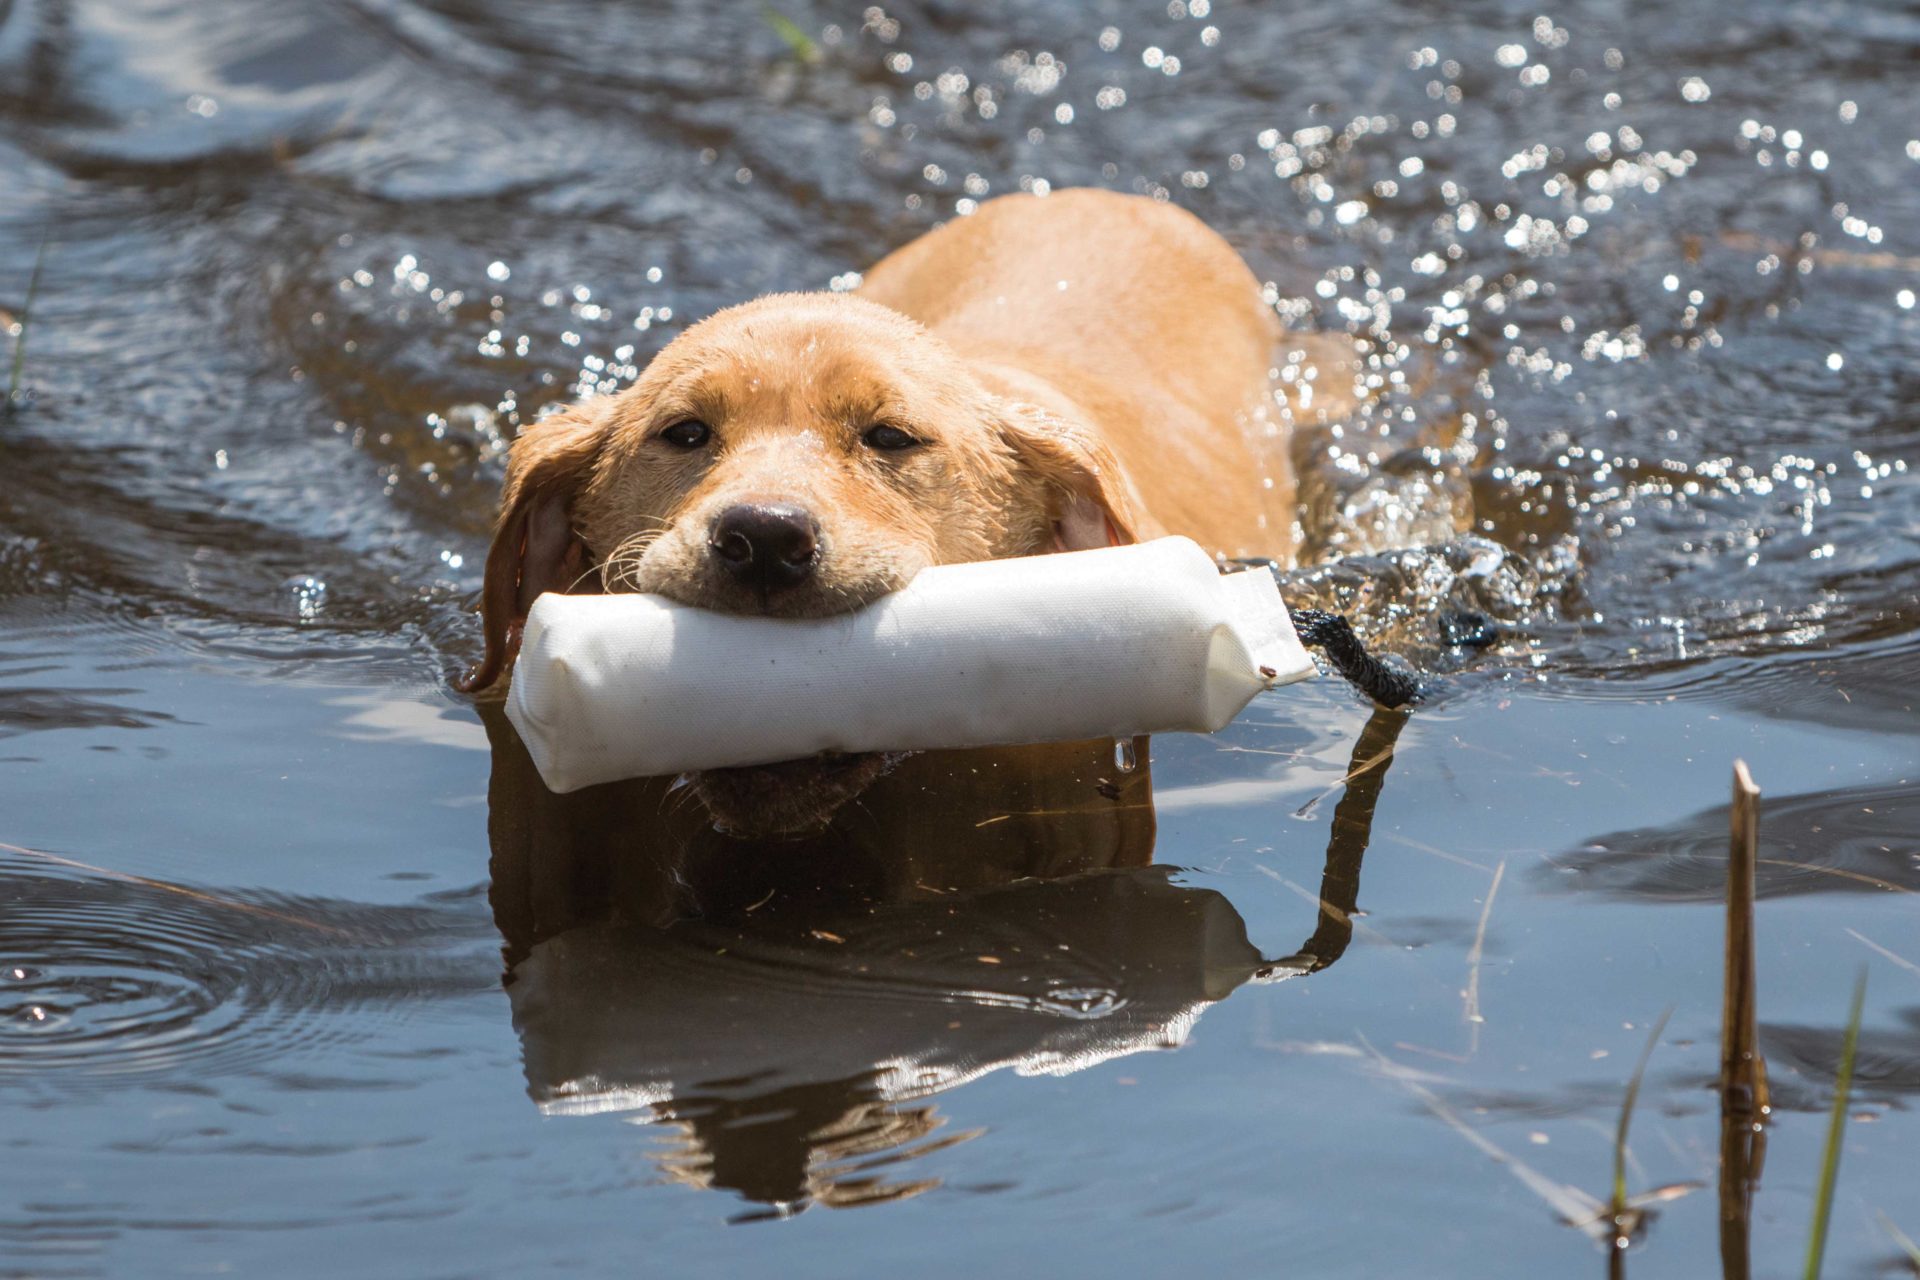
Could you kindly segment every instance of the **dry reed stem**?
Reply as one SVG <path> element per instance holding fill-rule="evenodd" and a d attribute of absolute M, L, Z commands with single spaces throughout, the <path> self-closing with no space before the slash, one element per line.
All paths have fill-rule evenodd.
<path fill-rule="evenodd" d="M 1469 1057 L 1477 1055 L 1480 1039 L 1480 1029 L 1485 1020 L 1480 1006 L 1480 980 L 1486 934 L 1495 899 L 1503 877 L 1506 863 L 1504 858 L 1494 870 L 1477 927 L 1475 937 L 1467 958 L 1468 972 L 1467 987 L 1462 991 L 1463 1007 L 1463 1020 L 1469 1028 Z"/>
<path fill-rule="evenodd" d="M 1920 965 L 1897 954 L 1849 927 L 1845 929 L 1848 934 L 1895 965 L 1917 975 L 1920 975 Z"/>
<path fill-rule="evenodd" d="M 1758 860 L 1758 804 L 1760 793 L 1743 761 L 1736 761 L 1733 772 L 1725 943 L 1725 979 L 1720 1083 L 1724 1110 L 1762 1120 L 1771 1111 L 1765 1066 L 1757 1041 L 1757 1005 L 1754 950 L 1755 873 Z"/>
<path fill-rule="evenodd" d="M 1754 949 L 1754 916 L 1759 792 L 1743 760 L 1734 763 L 1728 874 L 1721 1077 L 1721 1129 L 1719 1191 L 1720 1240 L 1723 1280 L 1747 1280 L 1750 1270 L 1752 1196 L 1764 1164 L 1766 1141 L 1764 1123 L 1769 1109 L 1764 1062 L 1758 1050 Z"/>

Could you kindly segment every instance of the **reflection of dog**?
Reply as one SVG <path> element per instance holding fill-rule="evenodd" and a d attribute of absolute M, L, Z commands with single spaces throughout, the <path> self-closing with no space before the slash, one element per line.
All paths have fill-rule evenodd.
<path fill-rule="evenodd" d="M 494 749 L 489 799 L 494 919 L 505 940 L 508 988 L 531 1096 L 549 1114 L 628 1111 L 677 1129 L 679 1140 L 659 1158 L 676 1180 L 732 1190 L 784 1212 L 813 1203 L 841 1206 L 899 1199 L 936 1183 L 885 1172 L 971 1134 L 945 1134 L 930 1097 L 995 1070 L 1062 1075 L 1126 1053 L 1177 1045 L 1203 1010 L 1247 982 L 1314 971 L 1336 960 L 1349 942 L 1373 807 L 1402 717 L 1380 712 L 1355 744 L 1351 783 L 1334 816 L 1316 931 L 1295 956 L 1263 961 L 1232 904 L 1217 891 L 1180 885 L 1150 863 L 1155 829 L 1148 769 L 1114 770 L 1108 742 L 918 755 L 883 780 L 803 843 L 745 843 L 718 836 L 657 779 L 554 794 L 544 789 L 519 739 L 496 705 L 482 709 Z"/>
<path fill-rule="evenodd" d="M 523 746 L 496 706 L 482 708 L 495 750 L 489 796 L 494 916 L 507 944 L 508 988 L 532 1097 L 548 1114 L 635 1112 L 680 1133 L 659 1160 L 673 1178 L 786 1208 L 873 1203 L 915 1194 L 938 1181 L 883 1172 L 958 1139 L 927 1099 L 994 1069 L 1063 1073 L 1124 1053 L 1177 1044 L 1198 1012 L 1256 974 L 1262 963 L 1231 904 L 1216 892 L 1178 887 L 1150 863 L 1154 834 L 1149 770 L 1116 771 L 1110 741 L 915 755 L 819 832 L 802 841 L 760 845 L 719 837 L 660 779 L 554 794 L 542 787 Z"/>
<path fill-rule="evenodd" d="M 545 788 L 524 745 L 497 703 L 479 708 L 493 745 L 489 800 L 492 900 L 511 966 L 541 939 L 599 920 L 663 927 L 688 919 L 761 925 L 783 913 L 818 914 L 918 898 L 943 898 L 1028 878 L 1054 879 L 1091 871 L 1148 865 L 1156 838 L 1148 761 L 1125 773 L 1114 767 L 1112 742 L 1052 744 L 978 751 L 921 753 L 906 760 L 816 833 L 775 843 L 740 840 L 717 834 L 683 785 L 667 779 L 642 779 L 557 794 Z"/>
<path fill-rule="evenodd" d="M 682 1135 L 668 1157 L 670 1171 L 696 1185 L 728 1188 L 757 1201 L 838 1205 L 893 1198 L 937 1184 L 925 1177 L 894 1181 L 883 1174 L 941 1143 L 933 1097 L 1000 1069 L 1024 1075 L 1065 1075 L 1126 1054 L 1178 1046 L 1202 1011 L 1260 973 L 1264 963 L 1229 900 L 1214 890 L 1177 886 L 1163 868 L 1106 871 L 824 917 L 813 930 L 690 924 L 664 931 L 599 924 L 571 931 L 532 949 L 508 988 L 531 1096 L 544 1113 L 559 1115 L 623 1112 L 670 1125 Z"/>
<path fill-rule="evenodd" d="M 1254 278 L 1229 246 L 1187 213 L 1143 198 L 1075 191 L 996 200 L 891 254 L 870 272 L 859 294 L 776 295 L 718 313 L 668 345 L 630 390 L 547 418 L 516 441 L 482 599 L 487 652 L 468 685 L 491 686 L 511 662 L 518 625 L 541 591 L 591 588 L 653 592 L 704 608 L 807 617 L 851 610 L 901 586 L 926 565 L 1105 545 L 1174 531 L 1226 555 L 1290 558 L 1295 514 L 1286 425 L 1294 407 L 1273 398 L 1279 328 Z M 738 830 L 812 827 L 881 771 L 878 759 L 856 758 L 699 775 L 694 785 L 719 818 Z M 1317 415 L 1343 404 L 1330 376 L 1318 381 Z M 1312 397 L 1312 373 L 1287 382 Z"/>

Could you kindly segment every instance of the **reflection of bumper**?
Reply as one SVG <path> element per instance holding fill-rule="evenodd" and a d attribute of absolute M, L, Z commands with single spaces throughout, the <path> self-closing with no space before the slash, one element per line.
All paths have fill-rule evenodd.
<path fill-rule="evenodd" d="M 832 942 L 765 938 L 701 928 L 650 930 L 591 925 L 548 940 L 517 968 L 509 992 L 523 1047 L 530 1092 L 544 1113 L 577 1114 L 633 1110 L 665 1118 L 724 1098 L 736 1105 L 786 1090 L 832 1084 L 852 1095 L 890 1102 L 922 1098 L 1008 1067 L 1022 1075 L 1066 1075 L 1129 1053 L 1180 1046 L 1205 1008 L 1260 972 L 1263 964 L 1229 903 L 1216 892 L 1179 887 L 1152 868 L 1030 883 L 947 902 L 903 904 L 878 913 Z"/>
<path fill-rule="evenodd" d="M 1203 1001 L 1182 1009 L 1163 1022 L 1131 1034 L 1095 1037 L 1079 1043 L 1053 1044 L 1016 1058 L 977 1064 L 965 1073 L 928 1064 L 882 1064 L 878 1087 L 889 1100 L 905 1100 L 947 1090 L 1008 1066 L 1019 1076 L 1066 1076 L 1119 1057 L 1150 1050 L 1179 1048 L 1184 1043 L 1208 1003 Z"/>
<path fill-rule="evenodd" d="M 534 1090 L 536 1104 L 543 1116 L 573 1116 L 650 1111 L 671 1100 L 674 1089 L 669 1081 L 630 1082 L 609 1082 L 595 1076 L 581 1079 L 559 1082 L 544 1091 Z"/>
<path fill-rule="evenodd" d="M 1208 1002 L 1200 1002 L 1179 1011 L 1171 1019 L 1140 1034 L 1121 1034 L 1070 1045 L 1053 1044 L 1023 1055 L 1001 1059 L 956 1062 L 904 1059 L 872 1064 L 871 1091 L 888 1103 L 921 1099 L 965 1085 L 995 1071 L 1010 1068 L 1020 1076 L 1066 1076 L 1117 1058 L 1149 1050 L 1177 1048 L 1184 1043 Z M 645 1112 L 651 1117 L 669 1118 L 675 1096 L 675 1082 L 664 1080 L 621 1082 L 590 1076 L 530 1088 L 542 1115 L 565 1116 Z"/>

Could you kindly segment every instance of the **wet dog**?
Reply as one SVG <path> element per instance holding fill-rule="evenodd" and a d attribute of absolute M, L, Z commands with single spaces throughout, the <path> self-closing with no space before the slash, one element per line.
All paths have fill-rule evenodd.
<path fill-rule="evenodd" d="M 1290 560 L 1296 515 L 1288 442 L 1294 418 L 1342 411 L 1331 359 L 1279 373 L 1315 340 L 1282 333 L 1255 277 L 1227 243 L 1189 213 L 1145 198 L 1082 190 L 994 199 L 885 257 L 854 293 L 777 294 L 722 311 L 690 328 L 655 357 L 632 388 L 546 417 L 515 441 L 482 596 L 486 653 L 465 684 L 475 692 L 498 684 L 512 660 L 521 623 L 542 591 L 647 591 L 707 609 L 795 618 L 854 610 L 902 586 L 927 565 L 1105 546 L 1178 532 L 1221 554 Z M 699 773 L 691 781 L 720 827 L 746 835 L 814 829 L 886 767 L 879 756 L 855 756 Z"/>

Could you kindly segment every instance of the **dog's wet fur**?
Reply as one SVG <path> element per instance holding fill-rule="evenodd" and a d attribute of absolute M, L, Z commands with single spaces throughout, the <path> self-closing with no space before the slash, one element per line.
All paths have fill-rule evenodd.
<path fill-rule="evenodd" d="M 723 612 L 805 618 L 851 611 L 903 586 L 925 566 L 1099 546 L 1179 532 L 1225 554 L 1289 558 L 1294 516 L 1285 438 L 1295 407 L 1271 391 L 1280 335 L 1253 277 L 1229 247 L 1190 215 L 1143 198 L 1070 191 L 1043 198 L 1005 197 L 911 243 L 873 268 L 859 293 L 773 294 L 714 314 L 667 345 L 630 389 L 547 416 L 515 440 L 482 599 L 486 655 L 464 685 L 473 692 L 498 685 L 511 663 L 527 610 L 542 591 L 637 591 Z M 849 756 L 691 775 L 691 786 L 723 830 L 756 837 L 814 830 L 887 768 L 881 756 Z M 1315 412 L 1323 417 L 1341 402 L 1328 377 Z"/>

